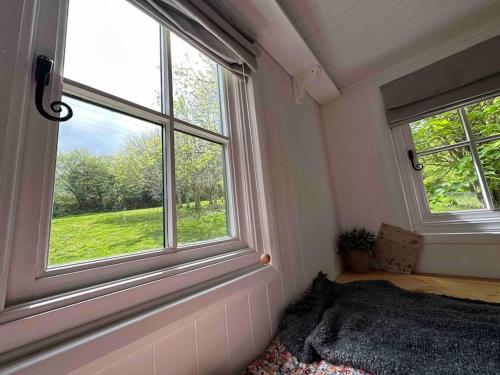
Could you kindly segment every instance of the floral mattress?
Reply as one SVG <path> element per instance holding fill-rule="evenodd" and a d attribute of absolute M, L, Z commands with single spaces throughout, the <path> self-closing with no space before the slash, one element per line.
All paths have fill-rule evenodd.
<path fill-rule="evenodd" d="M 243 373 L 243 375 L 285 374 L 300 374 L 323 375 L 371 375 L 365 371 L 343 366 L 331 364 L 323 360 L 322 361 L 309 364 L 300 362 L 287 350 L 278 337 L 276 337 L 263 355 L 256 359 Z"/>

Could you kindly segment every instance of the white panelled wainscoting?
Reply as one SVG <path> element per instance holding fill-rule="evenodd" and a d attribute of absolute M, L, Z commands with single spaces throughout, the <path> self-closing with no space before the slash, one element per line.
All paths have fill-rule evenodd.
<path fill-rule="evenodd" d="M 240 291 L 214 304 L 196 312 L 139 340 L 111 353 L 72 372 L 71 375 L 81 375 L 90 374 L 107 375 L 118 374 L 122 375 L 195 374 L 235 374 L 241 372 L 250 361 L 261 353 L 276 332 L 280 312 L 283 302 L 281 281 L 278 277 L 255 287 Z"/>

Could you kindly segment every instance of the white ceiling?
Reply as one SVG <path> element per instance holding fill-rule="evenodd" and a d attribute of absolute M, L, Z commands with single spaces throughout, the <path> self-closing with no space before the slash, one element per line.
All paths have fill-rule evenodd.
<path fill-rule="evenodd" d="M 243 24 L 245 32 L 250 33 L 255 39 L 291 77 L 296 77 L 306 72 L 310 72 L 311 67 L 317 66 L 319 62 L 280 6 L 278 2 L 273 0 L 225 0 L 218 5 L 223 7 L 228 17 L 236 21 L 240 28 Z M 294 84 L 297 104 L 301 102 L 302 88 L 319 104 L 323 105 L 337 98 L 340 94 L 339 90 L 328 74 L 322 68 L 315 78 L 304 86 Z"/>
<path fill-rule="evenodd" d="M 500 0 L 277 0 L 326 71 L 340 88 L 344 87 L 378 72 L 400 61 L 413 56 L 449 38 L 461 33 L 465 33 L 484 23 L 500 21 Z"/>

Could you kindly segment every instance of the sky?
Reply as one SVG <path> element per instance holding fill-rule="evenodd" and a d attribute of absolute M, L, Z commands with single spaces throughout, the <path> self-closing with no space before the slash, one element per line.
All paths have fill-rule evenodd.
<path fill-rule="evenodd" d="M 85 149 L 96 155 L 110 155 L 119 151 L 124 143 L 133 136 L 143 133 L 148 133 L 155 132 L 161 137 L 161 126 L 141 120 L 85 102 L 79 100 L 64 96 L 63 101 L 70 105 L 74 112 L 74 117 L 70 120 L 66 122 L 60 123 L 59 128 L 58 153 L 62 153 L 69 152 L 76 149 Z"/>
<path fill-rule="evenodd" d="M 70 0 L 69 9 L 64 68 L 65 77 L 142 105 L 158 110 L 159 106 L 156 102 L 156 96 L 160 91 L 161 80 L 160 69 L 160 29 L 158 24 L 126 1 L 120 0 Z"/>
<path fill-rule="evenodd" d="M 64 67 L 64 77 L 147 107 L 160 111 L 161 109 L 157 99 L 161 89 L 160 54 L 160 25 L 125 0 L 70 0 L 69 8 Z M 134 134 L 157 130 L 158 126 L 142 121 L 74 99 L 66 97 L 63 99 L 73 108 L 74 118 L 60 125 L 58 147 L 58 153 L 84 148 L 95 154 L 102 155 L 111 154 L 119 150 L 123 143 Z M 188 57 L 191 63 L 201 62 L 199 51 L 172 34 L 172 62 L 179 61 Z"/>

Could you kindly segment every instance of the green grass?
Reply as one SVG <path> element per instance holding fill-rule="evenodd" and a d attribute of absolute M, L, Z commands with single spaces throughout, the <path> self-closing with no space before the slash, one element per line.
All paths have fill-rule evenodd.
<path fill-rule="evenodd" d="M 163 210 L 162 207 L 115 212 L 93 213 L 76 215 L 54 218 L 51 225 L 51 235 L 48 262 L 50 266 L 91 260 L 155 249 L 163 248 Z M 209 207 L 208 202 L 202 202 L 202 208 L 198 213 L 195 209 L 184 206 L 177 208 L 177 223 L 178 243 L 183 244 L 227 236 L 226 214 L 222 205 L 220 209 L 213 210 Z"/>

